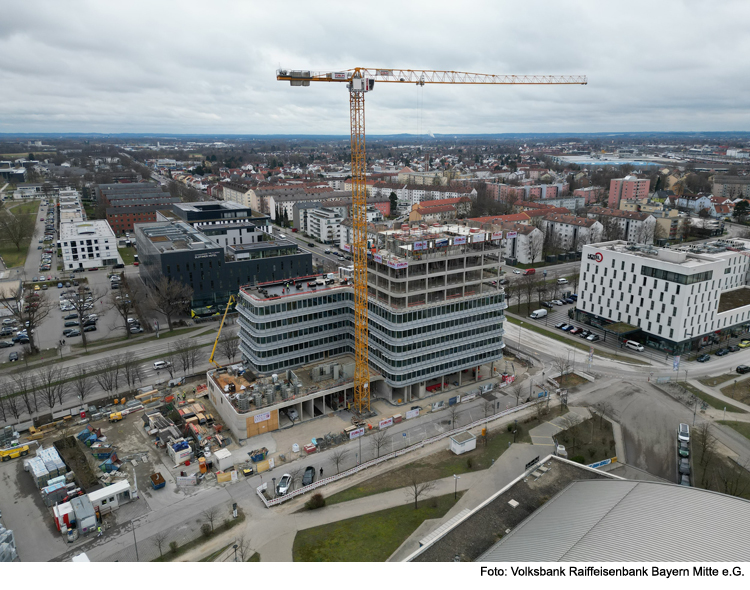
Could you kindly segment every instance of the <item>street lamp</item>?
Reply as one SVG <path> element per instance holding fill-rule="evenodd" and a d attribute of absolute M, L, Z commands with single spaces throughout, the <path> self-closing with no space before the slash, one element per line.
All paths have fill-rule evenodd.
<path fill-rule="evenodd" d="M 520 354 L 521 348 L 521 334 L 523 325 L 523 321 L 520 322 L 519 333 L 519 337 L 518 348 Z"/>
<path fill-rule="evenodd" d="M 237 562 L 237 554 L 238 544 L 234 544 L 233 546 L 234 550 L 234 561 Z"/>
<path fill-rule="evenodd" d="M 454 481 L 454 502 L 457 498 L 457 483 L 460 478 L 461 477 L 455 474 L 453 475 Z"/>
<path fill-rule="evenodd" d="M 275 483 L 276 479 L 277 478 L 273 477 L 272 480 L 274 494 L 274 498 L 276 498 L 276 487 Z"/>

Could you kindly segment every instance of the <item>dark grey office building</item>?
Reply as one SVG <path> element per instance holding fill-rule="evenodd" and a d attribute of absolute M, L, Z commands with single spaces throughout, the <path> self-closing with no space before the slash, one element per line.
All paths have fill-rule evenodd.
<path fill-rule="evenodd" d="M 269 235 L 248 222 L 209 225 L 210 236 L 182 221 L 137 224 L 135 228 L 140 263 L 139 269 L 141 277 L 146 284 L 152 284 L 163 275 L 190 285 L 193 289 L 193 308 L 225 303 L 230 295 L 238 293 L 240 286 L 275 280 L 311 275 L 313 270 L 311 253 L 299 251 L 295 243 Z M 221 230 L 217 236 L 213 230 Z"/>

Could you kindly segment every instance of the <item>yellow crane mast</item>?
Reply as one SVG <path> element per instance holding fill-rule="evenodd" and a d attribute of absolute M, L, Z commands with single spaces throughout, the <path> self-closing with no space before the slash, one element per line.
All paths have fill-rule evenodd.
<path fill-rule="evenodd" d="M 354 411 L 359 414 L 370 409 L 370 378 L 368 352 L 368 321 L 367 270 L 365 118 L 365 93 L 373 90 L 376 82 L 392 83 L 433 84 L 576 85 L 584 85 L 588 83 L 585 76 L 542 76 L 494 75 L 452 71 L 357 68 L 342 71 L 318 72 L 303 70 L 277 70 L 277 80 L 290 82 L 291 86 L 310 86 L 310 82 L 345 82 L 350 93 L 350 113 L 353 241 L 352 246 L 354 266 L 355 342 Z"/>
<path fill-rule="evenodd" d="M 221 333 L 222 329 L 224 325 L 227 314 L 229 310 L 230 306 L 236 303 L 236 299 L 234 295 L 230 295 L 229 299 L 226 305 L 225 311 L 222 317 L 211 353 L 209 360 L 209 362 L 215 365 L 219 370 L 221 367 L 218 362 L 214 361 L 214 357 Z"/>

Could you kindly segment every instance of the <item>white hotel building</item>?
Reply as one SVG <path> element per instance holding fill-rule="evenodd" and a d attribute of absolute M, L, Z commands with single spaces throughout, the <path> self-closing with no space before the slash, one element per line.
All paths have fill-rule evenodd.
<path fill-rule="evenodd" d="M 720 337 L 747 332 L 750 327 L 750 290 L 747 285 L 750 262 L 750 240 L 717 240 L 710 243 L 673 249 L 657 248 L 618 241 L 583 246 L 580 280 L 579 298 L 576 305 L 576 319 L 602 328 L 614 323 L 625 323 L 641 330 L 627 336 L 649 346 L 677 355 L 708 343 L 714 334 Z"/>

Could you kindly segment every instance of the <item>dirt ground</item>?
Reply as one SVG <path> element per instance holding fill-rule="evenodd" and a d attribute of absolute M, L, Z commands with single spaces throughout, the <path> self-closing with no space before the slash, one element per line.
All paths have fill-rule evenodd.
<path fill-rule="evenodd" d="M 556 438 L 565 445 L 569 458 L 580 456 L 584 458 L 584 463 L 588 464 L 615 456 L 615 442 L 611 424 L 597 415 L 585 421 L 559 433 Z"/>

